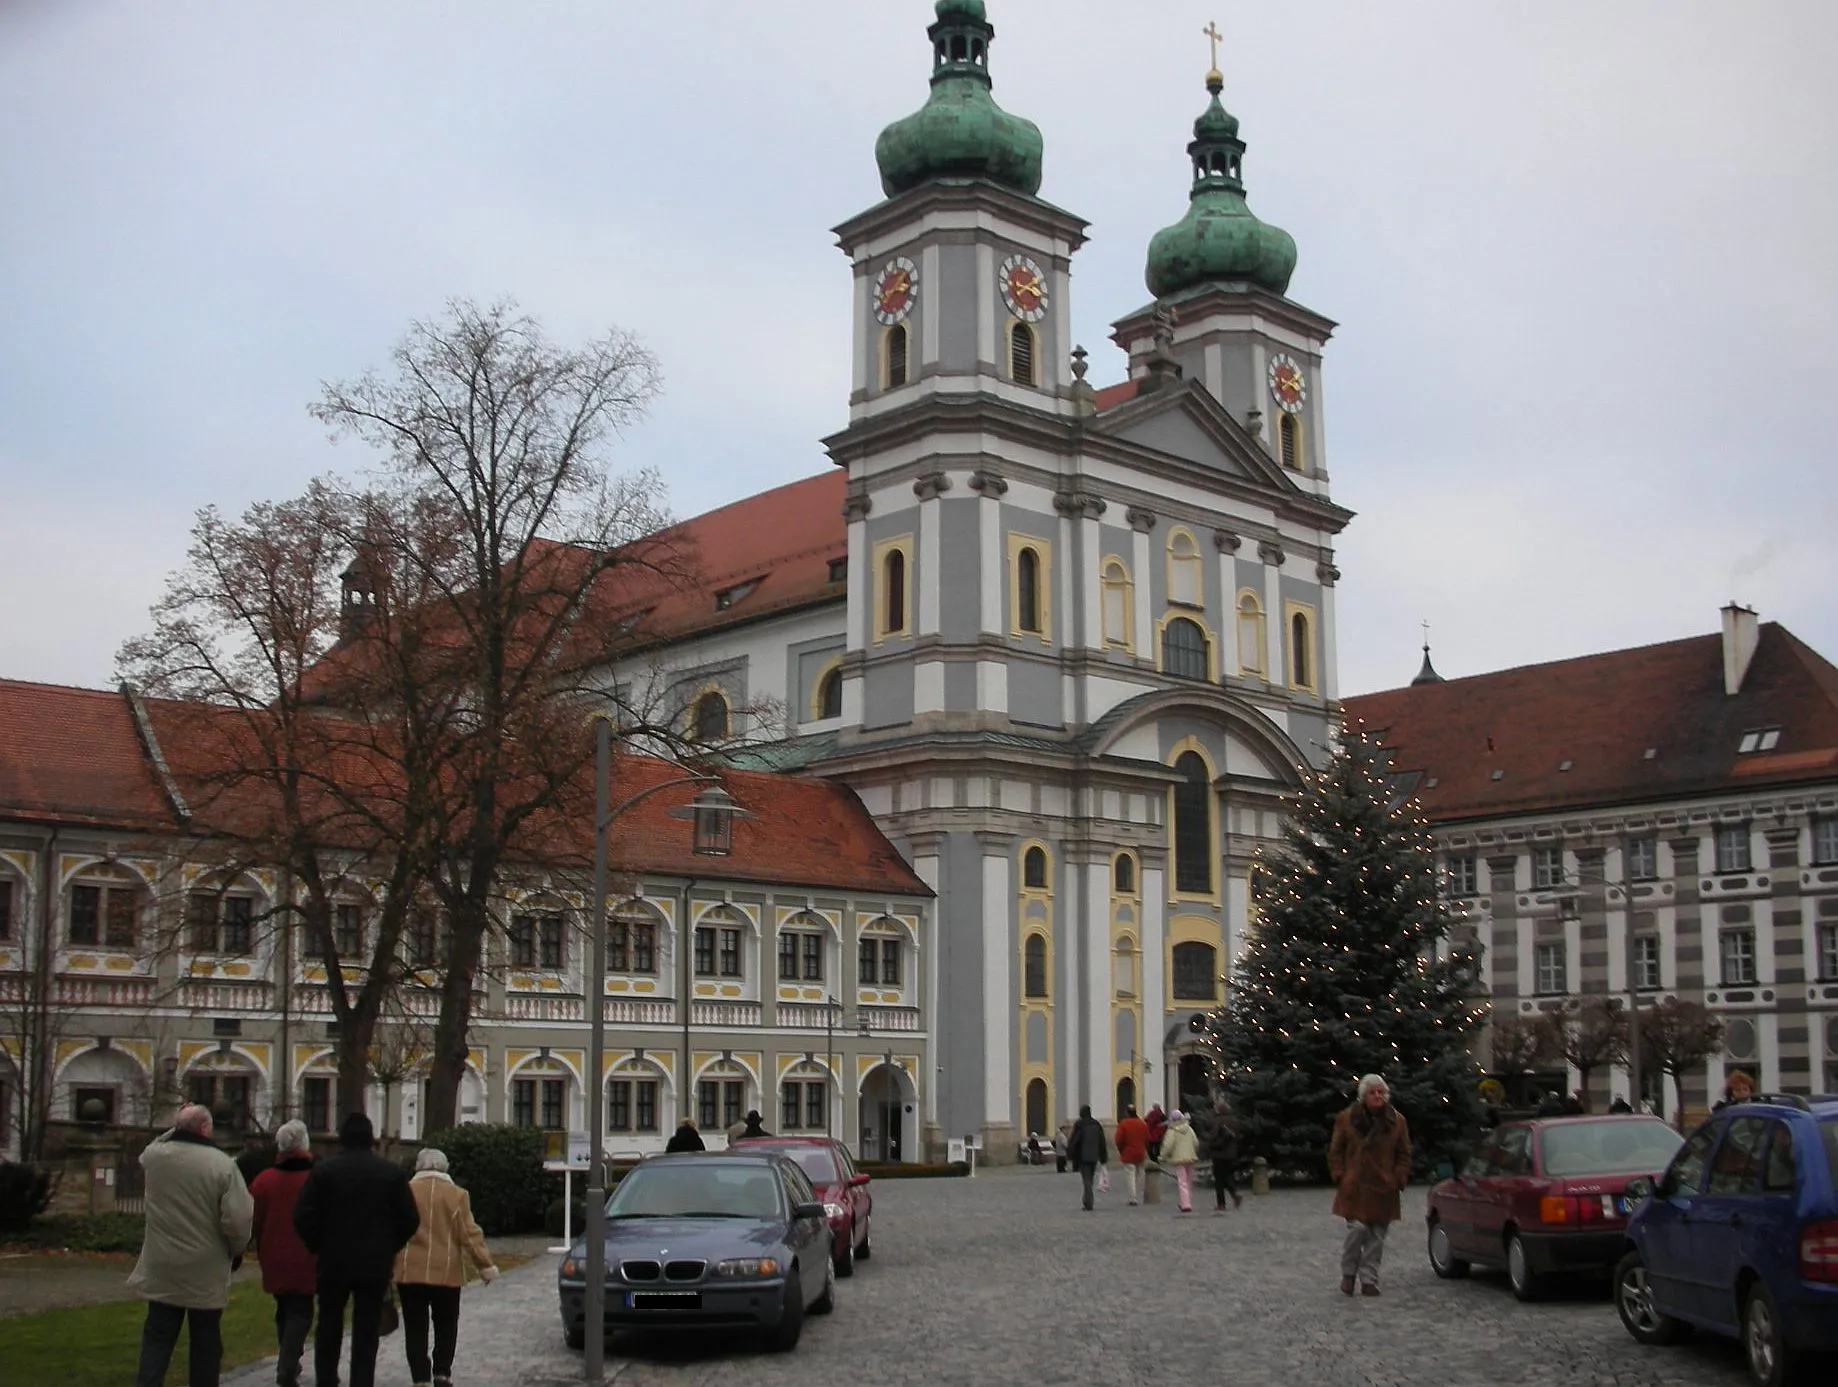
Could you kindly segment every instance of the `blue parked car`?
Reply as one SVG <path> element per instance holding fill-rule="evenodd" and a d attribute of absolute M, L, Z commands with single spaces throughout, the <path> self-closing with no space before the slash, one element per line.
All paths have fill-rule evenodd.
<path fill-rule="evenodd" d="M 1629 1249 L 1615 1268 L 1614 1297 L 1621 1320 L 1634 1338 L 1644 1344 L 1670 1344 L 1694 1327 L 1741 1339 L 1755 1383 L 1770 1387 L 1790 1381 L 1806 1354 L 1838 1352 L 1838 1098 L 1766 1095 L 1719 1110 L 1689 1137 L 1651 1191 L 1630 1182 L 1629 1196 L 1647 1196 L 1627 1225 Z"/>

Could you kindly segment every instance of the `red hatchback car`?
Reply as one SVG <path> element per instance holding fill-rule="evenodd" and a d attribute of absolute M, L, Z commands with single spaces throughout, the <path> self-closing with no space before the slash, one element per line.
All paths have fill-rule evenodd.
<path fill-rule="evenodd" d="M 1440 1278 L 1463 1277 L 1474 1263 L 1505 1267 L 1515 1296 L 1524 1301 L 1537 1298 L 1542 1277 L 1559 1271 L 1611 1269 L 1625 1250 L 1629 1203 L 1624 1192 L 1629 1179 L 1663 1171 L 1682 1142 L 1681 1135 L 1658 1117 L 1628 1114 L 1541 1119 L 1504 1123 L 1491 1133 L 1460 1176 L 1442 1181 L 1431 1190 L 1428 1201 L 1428 1250 L 1432 1268 Z"/>
<path fill-rule="evenodd" d="M 774 1149 L 793 1159 L 802 1168 L 824 1205 L 832 1236 L 833 1261 L 837 1277 L 852 1276 L 856 1259 L 869 1260 L 872 1210 L 871 1177 L 857 1170 L 846 1148 L 835 1138 L 819 1136 L 780 1136 L 749 1139 L 733 1143 L 734 1147 Z"/>

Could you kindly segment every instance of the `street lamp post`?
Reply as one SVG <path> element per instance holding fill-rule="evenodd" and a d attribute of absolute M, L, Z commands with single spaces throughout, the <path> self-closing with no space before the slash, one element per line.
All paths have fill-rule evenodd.
<path fill-rule="evenodd" d="M 834 1077 L 834 1028 L 835 1012 L 838 1004 L 833 995 L 826 993 L 825 1002 L 826 1028 L 826 1073 L 824 1083 L 825 1092 L 826 1136 L 833 1138 L 833 1114 L 834 1102 L 829 1091 Z"/>
<path fill-rule="evenodd" d="M 604 1382 L 605 1232 L 606 1162 L 603 1149 L 605 1088 L 605 982 L 607 939 L 607 840 L 610 823 L 637 802 L 664 789 L 691 784 L 705 785 L 689 806 L 670 811 L 673 817 L 695 818 L 694 850 L 700 854 L 724 854 L 729 850 L 732 818 L 752 816 L 719 787 L 713 774 L 689 773 L 650 785 L 609 808 L 611 768 L 611 720 L 604 716 L 595 718 L 595 764 L 596 784 L 592 878 L 591 941 L 586 992 L 589 1011 L 589 1165 L 585 1213 L 584 1380 L 592 1385 Z M 686 992 L 682 1000 L 686 1015 L 689 999 Z"/>

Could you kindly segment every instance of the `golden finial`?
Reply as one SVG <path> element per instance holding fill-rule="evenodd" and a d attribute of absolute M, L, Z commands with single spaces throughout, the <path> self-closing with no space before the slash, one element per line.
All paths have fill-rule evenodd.
<path fill-rule="evenodd" d="M 1218 45 L 1222 37 L 1214 21 L 1210 21 L 1202 33 L 1209 39 L 1211 54 L 1211 62 L 1207 77 L 1209 87 L 1215 84 L 1222 86 L 1223 78 L 1218 66 Z"/>

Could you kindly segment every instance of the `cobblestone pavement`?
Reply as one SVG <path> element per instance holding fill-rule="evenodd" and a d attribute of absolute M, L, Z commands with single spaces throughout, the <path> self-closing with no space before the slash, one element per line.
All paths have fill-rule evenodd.
<path fill-rule="evenodd" d="M 1344 1298 L 1337 1291 L 1340 1226 L 1329 1214 L 1325 1190 L 1283 1191 L 1246 1201 L 1242 1212 L 1215 1216 L 1202 1189 L 1197 1213 L 1181 1217 L 1170 1203 L 1131 1208 L 1114 1189 L 1091 1215 L 1079 1210 L 1076 1177 L 1011 1167 L 963 1179 L 878 1183 L 874 1258 L 840 1286 L 837 1312 L 810 1320 L 794 1354 L 774 1355 L 743 1338 L 619 1338 L 608 1351 L 607 1379 L 624 1387 L 794 1383 L 841 1387 L 981 1386 L 1182 1387 L 1202 1383 L 1392 1387 L 1404 1384 L 1686 1384 L 1731 1387 L 1747 1381 L 1735 1344 L 1706 1338 L 1668 1349 L 1643 1348 L 1628 1338 L 1601 1286 L 1577 1285 L 1540 1304 L 1519 1305 L 1500 1276 L 1478 1273 L 1468 1282 L 1440 1282 L 1430 1273 L 1423 1247 L 1423 1190 L 1411 1190 L 1387 1251 L 1381 1298 Z M 552 1256 L 540 1256 L 492 1285 L 465 1292 L 455 1387 L 532 1387 L 579 1380 L 582 1358 L 562 1345 Z M 384 1341 L 378 1387 L 409 1387 L 398 1336 Z M 226 1387 L 268 1387 L 273 1361 L 226 1376 Z"/>

